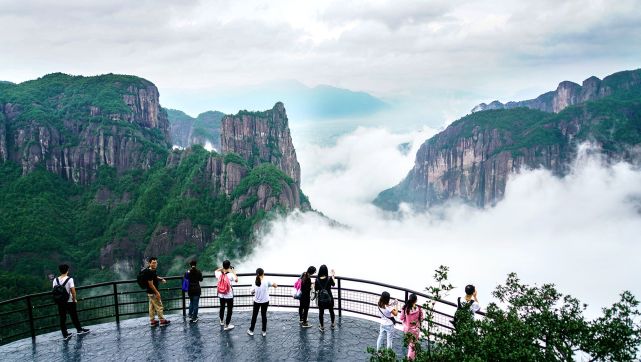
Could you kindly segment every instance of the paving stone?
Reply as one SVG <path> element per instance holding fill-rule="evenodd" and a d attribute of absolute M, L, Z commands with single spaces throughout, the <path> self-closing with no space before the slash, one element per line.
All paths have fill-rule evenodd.
<path fill-rule="evenodd" d="M 331 330 L 329 322 L 329 315 L 325 315 L 326 329 L 324 333 L 318 330 L 318 315 L 310 312 L 309 319 L 313 327 L 304 329 L 299 326 L 297 313 L 274 311 L 268 311 L 267 336 L 261 336 L 261 324 L 259 316 L 253 337 L 246 334 L 252 316 L 247 312 L 234 312 L 232 322 L 236 328 L 225 332 L 219 322 L 217 313 L 201 313 L 199 323 L 191 323 L 180 315 L 168 315 L 171 325 L 164 327 L 150 327 L 146 317 L 90 326 L 91 333 L 79 336 L 75 334 L 69 341 L 62 341 L 60 331 L 37 336 L 35 344 L 30 338 L 0 346 L 1 361 L 120 361 L 308 361 L 343 361 L 368 360 L 367 346 L 375 347 L 379 329 L 379 322 L 349 316 L 337 317 L 337 330 Z M 402 345 L 402 331 L 397 329 L 393 341 L 394 349 L 399 357 L 405 354 L 406 350 Z"/>

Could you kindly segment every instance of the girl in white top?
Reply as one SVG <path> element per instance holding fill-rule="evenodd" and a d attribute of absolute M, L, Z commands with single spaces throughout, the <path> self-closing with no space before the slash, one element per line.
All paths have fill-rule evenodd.
<path fill-rule="evenodd" d="M 392 335 L 394 328 L 394 323 L 392 320 L 393 316 L 398 316 L 397 304 L 398 304 L 396 300 L 391 306 L 390 304 L 390 294 L 385 291 L 381 294 L 378 304 L 379 313 L 381 317 L 380 322 L 380 328 L 379 335 L 377 341 L 377 351 L 380 350 L 385 332 L 387 335 L 387 348 L 390 349 L 392 348 Z"/>
<path fill-rule="evenodd" d="M 256 270 L 256 279 L 250 290 L 254 297 L 253 310 L 250 328 L 248 329 L 247 333 L 253 336 L 258 312 L 260 309 L 262 320 L 262 336 L 266 336 L 267 316 L 267 308 L 269 304 L 269 287 L 277 288 L 277 284 L 264 280 L 264 271 L 261 267 Z"/>

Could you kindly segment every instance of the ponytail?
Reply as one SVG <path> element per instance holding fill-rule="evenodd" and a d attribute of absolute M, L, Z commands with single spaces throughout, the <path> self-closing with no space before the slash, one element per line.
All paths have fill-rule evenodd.
<path fill-rule="evenodd" d="M 264 275 L 264 270 L 261 268 L 257 268 L 256 273 L 255 285 L 259 287 L 261 286 L 261 279 L 260 277 Z"/>

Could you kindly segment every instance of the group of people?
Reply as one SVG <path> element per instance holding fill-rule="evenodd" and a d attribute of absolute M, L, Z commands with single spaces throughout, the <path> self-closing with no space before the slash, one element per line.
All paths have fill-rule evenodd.
<path fill-rule="evenodd" d="M 299 311 L 299 323 L 302 328 L 312 327 L 308 320 L 308 314 L 313 296 L 317 299 L 319 310 L 319 331 L 325 332 L 324 319 L 325 309 L 329 312 L 332 330 L 336 328 L 333 297 L 331 288 L 336 285 L 334 270 L 329 271 L 327 266 L 323 264 L 319 267 L 317 275 L 315 266 L 310 266 L 301 275 L 296 285 L 297 292 L 295 297 L 300 300 Z M 76 293 L 73 279 L 68 275 L 70 267 L 64 264 L 59 266 L 60 275 L 53 280 L 53 292 L 58 308 L 63 339 L 68 340 L 72 335 L 66 329 L 66 314 L 70 315 L 78 334 L 89 333 L 88 329 L 82 328 L 79 321 L 76 306 Z M 220 267 L 215 270 L 215 276 L 218 280 L 217 286 L 220 303 L 219 319 L 226 332 L 236 327 L 231 323 L 234 301 L 234 287 L 238 282 L 238 277 L 230 261 L 225 259 Z M 150 326 L 167 326 L 171 322 L 164 317 L 164 309 L 159 290 L 159 283 L 166 283 L 165 279 L 157 275 L 158 259 L 151 256 L 148 260 L 149 265 L 141 272 L 149 303 Z M 262 336 L 266 336 L 267 326 L 267 312 L 270 297 L 269 288 L 277 288 L 278 284 L 266 279 L 262 268 L 257 268 L 255 279 L 251 286 L 250 291 L 253 296 L 253 305 L 251 321 L 247 334 L 253 337 L 259 311 L 261 315 Z M 399 311 L 399 304 L 397 300 L 392 301 L 389 293 L 385 290 L 381 295 L 377 304 L 380 315 L 380 328 L 377 343 L 377 351 L 381 347 L 386 336 L 386 347 L 391 349 L 394 328 Z M 418 341 L 424 316 L 422 307 L 417 304 L 417 294 L 411 294 L 400 310 L 400 318 L 405 333 L 412 333 L 416 338 L 408 345 L 408 359 L 413 360 L 415 356 L 415 341 Z M 192 260 L 184 276 L 190 301 L 188 315 L 191 323 L 198 322 L 199 301 L 201 294 L 202 271 L 197 268 L 197 260 Z M 465 290 L 466 296 L 457 299 L 458 309 L 466 308 L 473 314 L 480 310 L 476 288 L 472 285 L 466 285 Z"/>
<path fill-rule="evenodd" d="M 336 328 L 334 308 L 334 301 L 331 289 L 335 284 L 335 273 L 332 269 L 330 274 L 326 265 L 320 265 L 315 281 L 311 281 L 316 271 L 315 266 L 311 266 L 300 276 L 299 311 L 299 323 L 302 328 L 312 327 L 308 320 L 308 314 L 313 294 L 317 293 L 325 295 L 323 300 L 319 300 L 319 330 L 324 333 L 324 313 L 327 309 L 330 316 L 332 329 Z M 229 260 L 224 260 L 222 267 L 215 269 L 215 276 L 218 280 L 217 290 L 220 303 L 219 320 L 225 331 L 232 330 L 235 326 L 231 323 L 234 301 L 234 292 L 233 286 L 238 283 L 238 277 Z M 267 312 L 270 296 L 270 288 L 277 288 L 278 284 L 266 279 L 262 268 L 257 268 L 255 279 L 251 286 L 250 291 L 253 297 L 253 304 L 251 321 L 247 334 L 253 336 L 257 321 L 259 312 L 261 316 L 261 334 L 266 337 L 267 323 Z M 185 274 L 185 278 L 188 282 L 188 288 L 187 292 L 190 300 L 189 317 L 191 322 L 198 322 L 199 299 L 201 294 L 200 283 L 203 279 L 202 273 L 197 267 L 197 261 L 193 260 L 190 263 L 190 268 Z M 156 297 L 155 292 L 148 294 L 150 301 L 150 317 L 152 326 L 157 324 L 166 325 L 162 312 L 156 305 Z M 149 281 L 152 285 L 155 278 L 161 282 L 165 280 L 156 276 L 151 276 Z M 154 312 L 159 316 L 160 322 L 154 321 Z M 150 258 L 150 268 L 152 263 Z"/>
<path fill-rule="evenodd" d="M 400 314 L 400 319 L 403 325 L 403 333 L 411 333 L 414 337 L 409 341 L 407 359 L 414 360 L 416 352 L 415 343 L 419 340 L 422 324 L 425 317 L 423 312 L 423 308 L 417 304 L 418 299 L 417 295 L 412 293 L 401 309 Z M 381 295 L 377 304 L 380 316 L 380 326 L 379 335 L 377 341 L 377 351 L 380 350 L 384 339 L 386 336 L 386 348 L 392 348 L 393 333 L 395 324 L 398 323 L 395 318 L 399 315 L 399 304 L 397 300 L 391 301 L 391 295 L 385 290 Z M 480 310 L 480 305 L 478 301 L 476 288 L 472 285 L 466 285 L 465 290 L 466 295 L 463 298 L 459 297 L 457 301 L 457 313 L 459 309 L 465 309 L 474 314 Z"/>

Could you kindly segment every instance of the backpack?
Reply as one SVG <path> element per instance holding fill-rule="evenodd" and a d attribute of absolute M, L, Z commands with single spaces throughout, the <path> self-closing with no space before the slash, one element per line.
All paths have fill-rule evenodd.
<path fill-rule="evenodd" d="M 332 301 L 333 303 L 332 297 L 329 292 L 326 288 L 329 278 L 325 281 L 325 286 L 322 285 L 320 279 L 318 284 L 322 287 L 321 288 L 318 294 L 318 298 L 317 302 L 318 306 L 324 308 L 328 308 L 332 306 Z"/>
<path fill-rule="evenodd" d="M 231 286 L 227 275 L 223 272 L 221 272 L 221 276 L 217 284 L 217 288 L 218 294 L 226 294 L 230 292 L 231 288 Z"/>
<path fill-rule="evenodd" d="M 145 271 L 149 268 L 144 268 L 140 270 L 137 276 L 137 283 L 141 289 L 147 289 L 148 287 L 148 282 L 145 277 Z"/>
<path fill-rule="evenodd" d="M 187 271 L 183 277 L 182 282 L 182 291 L 184 292 L 188 292 L 189 290 L 189 276 L 188 278 L 189 271 Z"/>
<path fill-rule="evenodd" d="M 67 283 L 71 278 L 69 276 L 61 285 L 58 278 L 56 278 L 56 283 L 57 285 L 53 287 L 52 294 L 55 303 L 60 304 L 65 303 L 68 301 L 69 297 L 69 293 L 66 288 L 65 286 Z"/>
<path fill-rule="evenodd" d="M 299 300 L 301 299 L 302 293 L 301 289 L 302 287 L 302 278 L 300 278 L 295 282 L 294 287 L 295 291 L 293 295 L 293 298 Z"/>
<path fill-rule="evenodd" d="M 465 303 L 461 303 L 461 297 L 458 297 L 457 302 L 457 308 L 454 315 L 453 320 L 449 321 L 455 328 L 458 320 L 457 314 L 461 313 L 462 311 L 467 310 L 467 312 L 473 315 L 473 313 L 470 308 L 474 302 L 473 300 L 469 300 L 471 301 Z"/>

